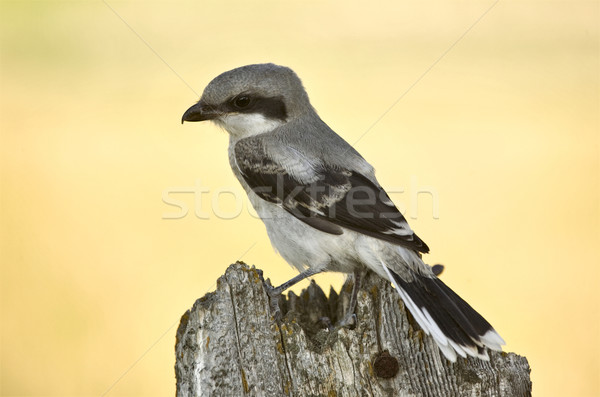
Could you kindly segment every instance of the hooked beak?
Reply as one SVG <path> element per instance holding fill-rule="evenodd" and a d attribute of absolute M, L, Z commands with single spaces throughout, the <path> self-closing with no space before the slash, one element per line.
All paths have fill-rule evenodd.
<path fill-rule="evenodd" d="M 182 119 L 182 125 L 184 121 L 192 122 L 199 121 L 212 120 L 220 116 L 221 114 L 214 106 L 208 105 L 200 101 L 192 106 L 183 114 Z"/>

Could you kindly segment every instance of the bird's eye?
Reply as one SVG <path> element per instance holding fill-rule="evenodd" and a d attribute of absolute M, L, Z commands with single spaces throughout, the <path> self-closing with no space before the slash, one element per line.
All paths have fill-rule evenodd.
<path fill-rule="evenodd" d="M 243 95 L 234 99 L 234 104 L 237 108 L 241 109 L 247 107 L 250 103 L 251 101 L 249 96 L 247 95 Z"/>

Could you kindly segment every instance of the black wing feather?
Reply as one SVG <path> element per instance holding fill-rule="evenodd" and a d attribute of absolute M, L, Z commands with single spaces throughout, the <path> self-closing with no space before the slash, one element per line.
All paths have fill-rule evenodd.
<path fill-rule="evenodd" d="M 238 142 L 235 147 L 236 161 L 244 179 L 255 193 L 264 200 L 281 205 L 286 210 L 300 220 L 319 230 L 333 234 L 342 234 L 341 226 L 354 231 L 425 253 L 430 250 L 418 236 L 408 229 L 402 230 L 402 225 L 408 225 L 404 217 L 390 200 L 384 190 L 356 171 L 323 165 L 317 170 L 319 178 L 310 184 L 303 183 L 295 178 L 282 166 L 267 156 L 258 139 L 248 138 Z"/>

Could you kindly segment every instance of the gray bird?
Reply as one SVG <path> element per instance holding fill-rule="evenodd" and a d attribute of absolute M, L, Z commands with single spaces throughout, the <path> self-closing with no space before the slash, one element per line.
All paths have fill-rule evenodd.
<path fill-rule="evenodd" d="M 311 104 L 299 77 L 289 68 L 272 64 L 255 64 L 230 70 L 213 79 L 205 89 L 200 100 L 183 114 L 182 121 L 212 121 L 229 132 L 229 161 L 235 175 L 247 193 L 250 201 L 265 225 L 272 244 L 284 259 L 300 271 L 299 275 L 278 287 L 269 289 L 269 295 L 274 299 L 284 290 L 301 280 L 323 271 L 354 273 L 355 281 L 348 313 L 340 323 L 347 326 L 353 323 L 356 298 L 361 274 L 368 268 L 393 284 L 415 319 L 426 334 L 431 335 L 444 355 L 451 361 L 456 361 L 457 355 L 489 359 L 486 348 L 501 351 L 504 341 L 487 321 L 437 277 L 429 266 L 423 262 L 421 254 L 429 251 L 428 246 L 416 235 L 376 179 L 373 167 L 353 148 L 323 122 Z"/>

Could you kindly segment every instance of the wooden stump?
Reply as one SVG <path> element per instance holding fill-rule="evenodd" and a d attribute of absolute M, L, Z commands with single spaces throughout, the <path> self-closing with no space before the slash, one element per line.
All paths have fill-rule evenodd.
<path fill-rule="evenodd" d="M 526 358 L 510 353 L 490 352 L 490 362 L 469 358 L 452 363 L 444 358 L 432 338 L 424 334 L 405 308 L 399 296 L 390 284 L 375 274 L 368 274 L 363 281 L 356 310 L 358 321 L 355 329 L 328 330 L 322 318 L 327 316 L 333 324 L 341 316 L 349 300 L 351 281 L 346 282 L 339 295 L 331 289 L 329 299 L 314 282 L 298 296 L 292 293 L 280 301 L 283 317 L 280 323 L 275 322 L 269 310 L 269 303 L 257 270 L 242 263 L 236 263 L 228 268 L 224 276 L 219 278 L 216 291 L 201 298 L 183 315 L 177 332 L 176 359 L 177 396 L 437 396 L 531 396 L 530 369 Z"/>

